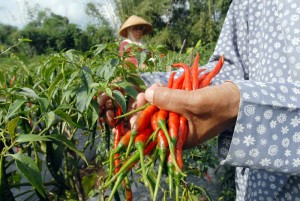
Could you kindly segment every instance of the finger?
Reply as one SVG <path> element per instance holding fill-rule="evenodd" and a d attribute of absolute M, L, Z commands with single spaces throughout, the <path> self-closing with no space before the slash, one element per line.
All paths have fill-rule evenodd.
<path fill-rule="evenodd" d="M 144 93 L 140 93 L 137 95 L 136 108 L 138 108 L 146 104 L 147 102 L 147 100 L 145 98 L 145 94 Z"/>
<path fill-rule="evenodd" d="M 137 116 L 135 114 L 134 116 L 130 118 L 130 124 L 132 128 L 136 120 Z"/>
<path fill-rule="evenodd" d="M 164 87 L 155 86 L 148 88 L 145 92 L 145 97 L 147 101 L 151 102 L 155 105 L 161 109 L 162 109 L 175 112 L 180 114 L 184 114 L 186 110 L 190 109 L 189 108 L 190 98 L 189 99 L 190 94 L 188 91 L 182 90 L 171 89 Z"/>
<path fill-rule="evenodd" d="M 105 106 L 105 104 L 107 101 L 108 100 L 111 98 L 105 93 L 101 93 L 98 98 L 99 98 L 99 107 Z"/>
<path fill-rule="evenodd" d="M 114 111 L 112 110 L 107 110 L 106 113 L 106 120 L 107 124 L 111 127 L 109 128 L 113 128 L 114 127 L 116 123 Z"/>
<path fill-rule="evenodd" d="M 111 99 L 110 99 L 106 101 L 105 106 L 107 110 L 109 110 L 113 109 L 113 104 Z"/>
<path fill-rule="evenodd" d="M 151 85 L 152 86 L 147 89 L 146 90 L 144 96 L 146 100 L 147 101 L 151 103 L 153 103 L 153 100 L 154 90 L 160 87 L 163 87 L 163 85 L 159 83 L 155 83 Z"/>

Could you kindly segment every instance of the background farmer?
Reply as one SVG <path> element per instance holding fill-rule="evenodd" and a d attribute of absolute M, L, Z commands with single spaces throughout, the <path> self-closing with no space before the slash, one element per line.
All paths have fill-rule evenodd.
<path fill-rule="evenodd" d="M 119 31 L 119 35 L 124 38 L 125 38 L 121 43 L 119 48 L 121 57 L 126 52 L 130 53 L 130 57 L 128 61 L 132 63 L 136 66 L 138 66 L 138 61 L 135 56 L 134 50 L 144 51 L 143 50 L 144 43 L 143 38 L 143 36 L 151 32 L 152 30 L 152 25 L 148 22 L 142 18 L 135 15 L 132 15 L 124 22 Z"/>

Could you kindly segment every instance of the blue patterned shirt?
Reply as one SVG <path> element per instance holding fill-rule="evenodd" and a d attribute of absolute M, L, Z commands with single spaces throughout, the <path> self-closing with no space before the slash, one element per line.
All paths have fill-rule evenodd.
<path fill-rule="evenodd" d="M 241 98 L 238 117 L 234 128 L 223 133 L 219 137 L 219 152 L 221 159 L 221 164 L 228 164 L 236 167 L 236 179 L 237 201 L 247 201 L 300 200 L 300 93 L 300 0 L 233 0 L 224 23 L 216 48 L 208 63 L 205 67 L 209 69 L 213 67 L 221 55 L 225 55 L 225 63 L 223 68 L 215 79 L 213 84 L 219 84 L 227 80 L 232 81 L 239 87 Z M 140 75 L 147 85 L 156 82 L 166 83 L 169 73 L 145 73 Z"/>

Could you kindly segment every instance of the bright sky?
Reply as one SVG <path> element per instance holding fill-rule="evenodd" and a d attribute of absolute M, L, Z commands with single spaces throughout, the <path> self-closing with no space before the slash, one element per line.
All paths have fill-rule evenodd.
<path fill-rule="evenodd" d="M 27 24 L 30 18 L 27 14 L 29 9 L 33 9 L 37 6 L 41 8 L 41 9 L 48 8 L 54 13 L 59 15 L 68 17 L 71 23 L 78 24 L 82 29 L 89 22 L 86 14 L 85 13 L 85 6 L 88 2 L 92 2 L 97 4 L 102 5 L 103 12 L 105 12 L 108 18 L 114 26 L 119 27 L 119 22 L 113 11 L 113 7 L 110 0 L 0 0 L 0 23 L 5 24 L 16 26 L 20 28 Z"/>

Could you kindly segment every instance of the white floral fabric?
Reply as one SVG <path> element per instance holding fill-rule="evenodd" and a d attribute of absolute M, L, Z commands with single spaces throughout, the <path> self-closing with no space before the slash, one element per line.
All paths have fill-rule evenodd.
<path fill-rule="evenodd" d="M 234 82 L 240 88 L 241 99 L 238 117 L 234 128 L 223 133 L 219 137 L 219 152 L 221 159 L 221 163 L 236 166 L 237 201 L 275 201 L 300 200 L 300 53 L 300 0 L 233 0 L 229 10 L 215 50 L 206 68 L 212 68 L 222 53 L 225 57 L 225 65 L 221 71 L 215 79 L 213 84 L 219 84 L 227 80 Z M 166 83 L 169 73 L 147 73 L 140 75 L 147 85 L 156 82 Z"/>

